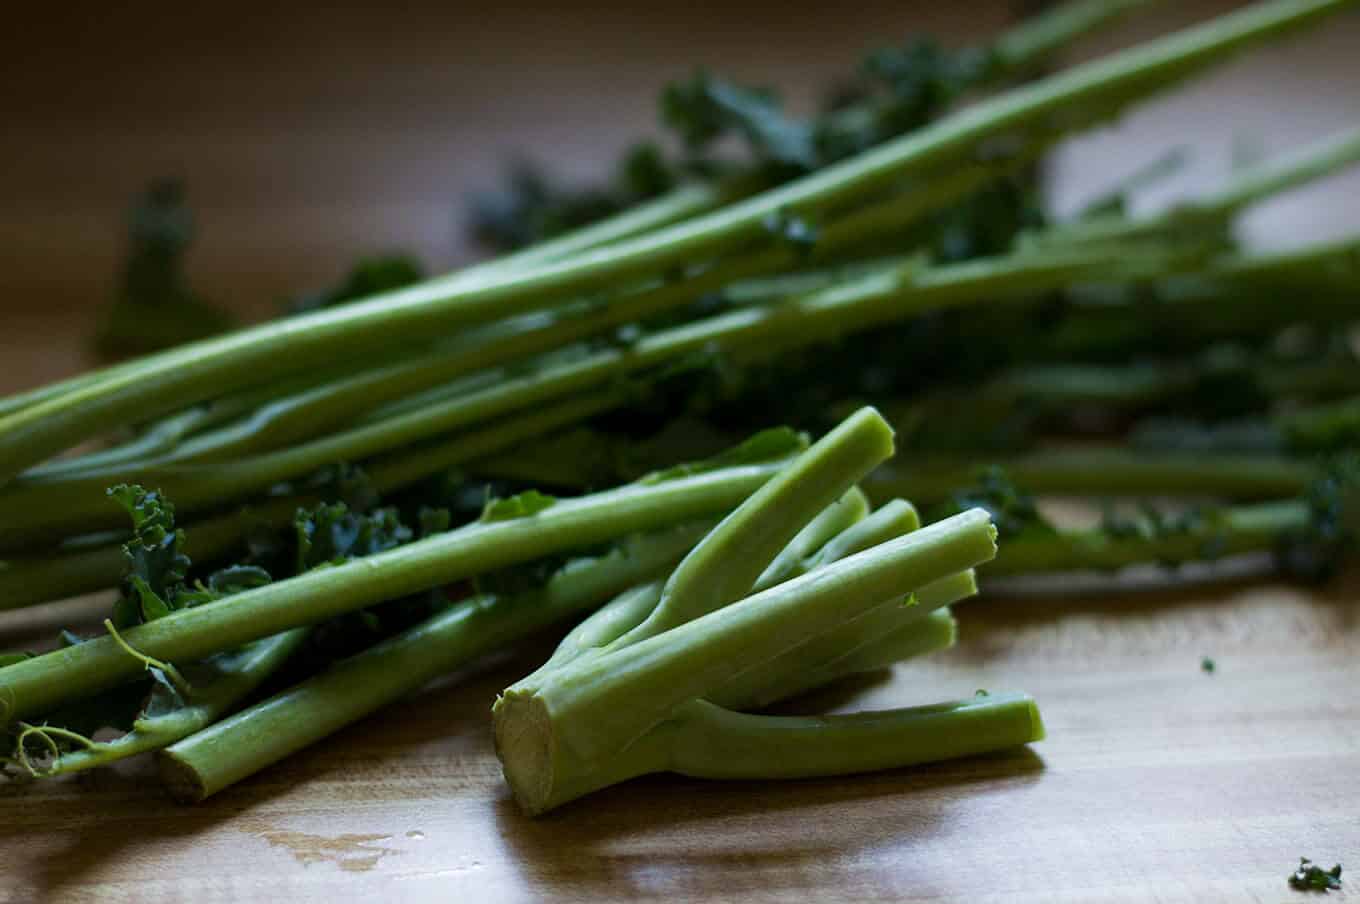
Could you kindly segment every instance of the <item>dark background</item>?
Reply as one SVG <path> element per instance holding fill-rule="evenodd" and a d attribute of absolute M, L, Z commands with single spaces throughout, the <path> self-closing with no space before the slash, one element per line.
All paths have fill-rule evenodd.
<path fill-rule="evenodd" d="M 199 292 L 252 318 L 266 315 L 287 295 L 328 284 L 358 255 L 407 248 L 438 270 L 474 255 L 461 230 L 468 194 L 497 184 L 505 163 L 520 154 L 583 182 L 606 174 L 627 142 L 655 130 L 654 98 L 661 85 L 702 65 L 744 81 L 781 85 L 794 106 L 805 105 L 866 49 L 926 29 L 955 44 L 1000 28 L 1021 6 L 1013 0 L 942 3 L 861 2 L 804 4 L 735 0 L 729 3 L 518 3 L 331 6 L 314 3 L 276 5 L 30 4 L 6 13 L 0 43 L 0 392 L 61 376 L 86 365 L 82 344 L 118 276 L 128 201 L 152 178 L 184 178 L 200 229 L 189 267 Z M 1302 38 L 1264 49 L 1142 109 L 1120 125 L 1069 143 L 1054 166 L 1054 196 L 1059 209 L 1177 142 L 1196 146 L 1195 164 L 1163 196 L 1221 179 L 1236 140 L 1274 151 L 1360 120 L 1360 15 L 1331 19 Z M 1274 203 L 1251 220 L 1253 236 L 1284 243 L 1360 226 L 1360 180 L 1351 175 Z M 1082 45 L 1074 56 L 1087 56 L 1241 4 L 1169 1 Z"/>

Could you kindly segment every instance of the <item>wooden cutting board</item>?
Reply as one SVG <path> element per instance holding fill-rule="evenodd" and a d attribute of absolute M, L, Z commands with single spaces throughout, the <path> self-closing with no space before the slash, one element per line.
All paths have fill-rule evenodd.
<path fill-rule="evenodd" d="M 438 901 L 667 899 L 836 900 L 1275 902 L 1297 899 L 1284 879 L 1301 857 L 1360 866 L 1360 574 L 1320 593 L 1282 585 L 1235 582 L 1178 591 L 991 597 L 959 607 L 963 641 L 957 649 L 899 669 L 883 684 L 825 694 L 810 705 L 885 706 L 970 695 L 978 688 L 1030 690 L 1040 701 L 1050 738 L 1024 751 L 860 777 L 781 783 L 712 783 L 662 775 L 616 787 L 534 821 L 520 814 L 508 795 L 491 748 L 488 709 L 496 691 L 531 667 L 543 646 L 400 704 L 194 808 L 168 802 L 146 770 L 114 771 L 0 791 L 0 902 L 69 901 Z M 1206 654 L 1217 664 L 1211 675 L 1200 667 Z"/>

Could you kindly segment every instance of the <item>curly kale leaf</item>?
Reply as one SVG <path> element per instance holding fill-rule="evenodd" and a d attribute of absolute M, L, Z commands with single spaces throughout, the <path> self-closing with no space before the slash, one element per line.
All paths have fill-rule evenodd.
<path fill-rule="evenodd" d="M 158 491 L 149 491 L 138 485 L 120 485 L 108 489 L 108 496 L 124 508 L 133 522 L 133 536 L 123 547 L 128 570 L 122 595 L 114 607 L 113 622 L 120 629 L 156 619 L 177 608 L 175 600 L 192 563 L 181 550 L 184 540 L 183 532 L 175 529 L 174 508 Z"/>
<path fill-rule="evenodd" d="M 354 512 L 343 502 L 321 504 L 312 509 L 301 509 L 295 514 L 294 525 L 296 545 L 295 569 L 299 573 L 328 564 L 339 564 L 351 559 L 375 554 L 409 542 L 415 535 L 402 521 L 394 508 L 380 508 L 368 514 Z"/>

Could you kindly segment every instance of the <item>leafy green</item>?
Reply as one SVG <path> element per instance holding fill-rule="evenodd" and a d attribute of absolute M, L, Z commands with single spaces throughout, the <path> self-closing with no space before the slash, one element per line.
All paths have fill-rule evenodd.
<path fill-rule="evenodd" d="M 1289 877 L 1289 884 L 1297 890 L 1326 892 L 1333 890 L 1340 890 L 1342 886 L 1342 868 L 1340 864 L 1336 864 L 1331 870 L 1325 870 L 1307 858 L 1300 858 L 1300 865 Z"/>
<path fill-rule="evenodd" d="M 251 566 L 234 566 L 209 574 L 205 581 L 185 582 L 193 563 L 183 551 L 186 535 L 175 526 L 174 506 L 158 491 L 149 491 L 139 485 L 119 485 L 109 489 L 107 494 L 127 512 L 133 524 L 133 535 L 123 546 L 127 569 L 123 591 L 113 608 L 112 621 L 117 630 L 162 618 L 176 610 L 216 600 L 230 594 L 270 583 L 270 574 L 262 568 Z"/>
<path fill-rule="evenodd" d="M 1315 582 L 1324 581 L 1336 574 L 1346 557 L 1354 551 L 1360 539 L 1360 457 L 1351 454 L 1331 463 L 1309 490 L 1305 500 L 1310 515 L 1307 525 L 1280 537 L 1275 550 L 1277 563 L 1283 572 L 1300 579 Z"/>
<path fill-rule="evenodd" d="M 129 249 L 119 289 L 95 337 L 95 348 L 103 356 L 121 356 L 146 353 L 221 332 L 234 325 L 234 319 L 199 296 L 188 284 L 184 260 L 194 237 L 194 223 L 181 182 L 165 180 L 153 183 L 135 202 L 129 220 Z"/>
<path fill-rule="evenodd" d="M 983 468 L 975 485 L 957 491 L 931 515 L 933 521 L 975 508 L 981 508 L 989 512 L 1001 540 L 1034 535 L 1054 535 L 1057 529 L 1040 513 L 1034 498 L 1015 485 L 1001 467 L 993 465 Z"/>
<path fill-rule="evenodd" d="M 408 542 L 414 538 L 412 530 L 401 522 L 398 512 L 392 508 L 381 508 L 368 513 L 353 512 L 344 502 L 322 503 L 311 509 L 299 509 L 294 520 L 296 547 L 295 571 L 299 573 L 328 564 L 339 564 L 354 558 L 375 554 Z"/>

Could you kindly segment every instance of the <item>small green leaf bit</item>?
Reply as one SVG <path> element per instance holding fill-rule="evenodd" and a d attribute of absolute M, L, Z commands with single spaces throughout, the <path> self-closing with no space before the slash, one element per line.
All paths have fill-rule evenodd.
<path fill-rule="evenodd" d="M 1341 865 L 1337 864 L 1330 870 L 1325 870 L 1307 858 L 1300 858 L 1300 865 L 1289 878 L 1289 884 L 1297 890 L 1326 892 L 1332 890 L 1340 890 L 1342 885 L 1341 875 L 1342 869 Z"/>

